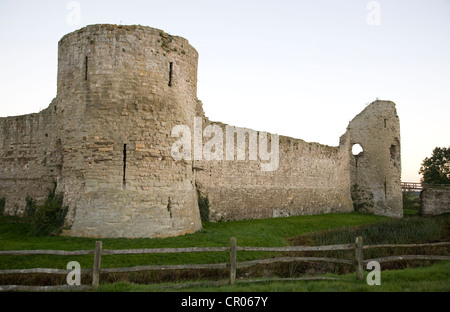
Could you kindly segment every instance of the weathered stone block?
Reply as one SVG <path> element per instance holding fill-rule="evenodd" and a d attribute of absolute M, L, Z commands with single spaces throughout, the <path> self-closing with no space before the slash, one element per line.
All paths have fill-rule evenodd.
<path fill-rule="evenodd" d="M 420 195 L 421 201 L 420 212 L 425 215 L 438 215 L 450 212 L 450 188 L 443 189 L 433 188 L 426 188 L 421 191 Z"/>

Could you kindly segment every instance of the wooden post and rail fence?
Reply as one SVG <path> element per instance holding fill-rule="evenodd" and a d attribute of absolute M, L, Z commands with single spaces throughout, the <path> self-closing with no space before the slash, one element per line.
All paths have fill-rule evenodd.
<path fill-rule="evenodd" d="M 236 238 L 232 236 L 229 247 L 202 247 L 168 248 L 132 249 L 122 249 L 116 250 L 102 249 L 102 241 L 97 241 L 94 250 L 63 251 L 59 250 L 24 250 L 0 251 L 0 255 L 47 255 L 76 256 L 94 254 L 94 263 L 92 269 L 80 269 L 81 274 L 92 274 L 92 285 L 71 286 L 67 285 L 51 286 L 0 285 L 0 291 L 37 291 L 60 290 L 73 290 L 77 291 L 96 290 L 100 283 L 100 273 L 120 273 L 159 270 L 219 269 L 229 269 L 229 284 L 234 285 L 236 281 L 236 273 L 237 269 L 249 267 L 260 264 L 267 264 L 281 262 L 325 262 L 355 265 L 357 280 L 363 280 L 364 272 L 364 265 L 371 261 L 384 262 L 412 260 L 450 260 L 450 256 L 428 255 L 407 255 L 391 256 L 372 259 L 364 259 L 362 250 L 376 248 L 391 248 L 426 247 L 450 245 L 450 242 L 419 244 L 401 244 L 363 245 L 363 237 L 356 237 L 355 243 L 349 244 L 314 246 L 257 247 L 238 246 Z M 194 252 L 229 252 L 231 260 L 227 263 L 197 264 L 165 265 L 152 265 L 116 268 L 101 268 L 101 256 L 112 255 L 175 253 L 191 253 Z M 337 251 L 354 250 L 355 256 L 353 260 L 322 257 L 300 257 L 290 256 L 269 258 L 242 262 L 237 262 L 237 252 L 245 251 L 250 252 L 295 252 L 318 251 Z M 33 268 L 31 269 L 22 269 L 0 270 L 0 275 L 9 274 L 58 274 L 67 275 L 72 271 L 68 269 Z M 337 279 L 335 278 L 281 278 L 277 280 Z M 255 281 L 267 281 L 271 279 L 254 280 Z"/>

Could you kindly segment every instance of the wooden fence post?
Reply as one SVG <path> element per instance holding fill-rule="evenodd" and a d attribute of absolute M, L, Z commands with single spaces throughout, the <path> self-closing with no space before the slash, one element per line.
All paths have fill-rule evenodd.
<path fill-rule="evenodd" d="M 363 238 L 360 236 L 355 238 L 355 256 L 357 265 L 356 270 L 356 278 L 359 280 L 363 280 L 364 273 L 363 264 Z"/>
<path fill-rule="evenodd" d="M 102 245 L 102 241 L 96 241 L 94 259 L 94 263 L 92 281 L 92 286 L 93 290 L 97 290 L 97 289 L 99 285 L 99 280 L 101 261 Z"/>
<path fill-rule="evenodd" d="M 236 277 L 236 262 L 237 248 L 236 250 L 237 242 L 236 237 L 232 237 L 230 241 L 230 285 L 234 285 Z"/>

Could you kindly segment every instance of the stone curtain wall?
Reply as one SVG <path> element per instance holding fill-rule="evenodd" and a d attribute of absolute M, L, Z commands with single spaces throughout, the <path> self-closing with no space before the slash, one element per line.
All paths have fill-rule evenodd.
<path fill-rule="evenodd" d="M 44 199 L 48 193 L 48 188 L 52 188 L 52 181 L 57 180 L 60 175 L 62 167 L 62 148 L 61 141 L 56 134 L 59 126 L 56 121 L 55 110 L 55 100 L 47 109 L 38 114 L 33 114 L 4 118 L 0 118 L 0 198 L 5 198 L 5 213 L 10 214 L 23 215 L 26 202 L 25 200 L 27 195 L 36 199 Z"/>
<path fill-rule="evenodd" d="M 208 196 L 210 206 L 210 218 L 215 221 L 273 217 L 306 214 L 316 214 L 332 212 L 346 212 L 355 210 L 393 217 L 403 217 L 401 181 L 400 134 L 399 121 L 394 102 L 377 100 L 369 105 L 350 122 L 346 132 L 340 139 L 340 147 L 332 147 L 281 136 L 280 143 L 279 166 L 277 170 L 268 172 L 261 171 L 261 160 L 250 161 L 248 154 L 248 136 L 246 143 L 246 161 L 233 160 L 209 161 L 195 161 L 197 187 L 202 194 Z M 358 155 L 352 155 L 353 144 L 360 144 L 364 151 Z M 213 123 L 225 130 L 227 125 L 219 123 Z M 204 127 L 211 123 L 205 118 Z M 237 138 L 234 142 L 236 148 Z"/>
<path fill-rule="evenodd" d="M 269 163 L 259 158 L 255 160 L 249 160 L 249 139 L 246 135 L 246 160 L 226 160 L 216 161 L 196 160 L 194 164 L 197 169 L 195 178 L 198 189 L 203 195 L 207 195 L 210 203 L 210 219 L 214 221 L 265 218 L 290 216 L 295 215 L 353 211 L 350 190 L 349 161 L 347 152 L 337 147 L 332 147 L 315 143 L 308 143 L 302 140 L 279 136 L 279 167 L 273 171 L 261 171 L 261 163 Z M 212 123 L 222 128 L 225 133 L 226 125 L 219 123 Z M 210 124 L 206 119 L 203 126 Z M 237 151 L 237 137 L 234 142 Z M 227 142 L 224 138 L 224 148 Z M 272 134 L 268 134 L 269 140 Z"/>

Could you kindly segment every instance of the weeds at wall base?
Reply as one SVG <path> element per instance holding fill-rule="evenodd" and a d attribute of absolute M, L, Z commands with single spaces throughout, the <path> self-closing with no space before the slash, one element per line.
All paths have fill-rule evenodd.
<path fill-rule="evenodd" d="M 0 197 L 0 215 L 4 215 L 5 209 L 6 200 L 3 196 L 1 199 Z"/>
<path fill-rule="evenodd" d="M 55 182 L 52 189 L 48 189 L 48 195 L 42 204 L 37 204 L 36 200 L 35 200 L 29 196 L 26 197 L 25 220 L 30 223 L 30 233 L 35 236 L 54 235 L 60 233 L 66 215 L 68 210 L 68 206 L 63 206 L 63 195 L 56 193 L 57 184 Z"/>

